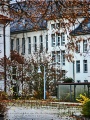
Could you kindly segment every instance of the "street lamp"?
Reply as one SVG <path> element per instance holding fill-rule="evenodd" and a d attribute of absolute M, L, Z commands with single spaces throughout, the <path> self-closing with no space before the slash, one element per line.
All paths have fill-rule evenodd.
<path fill-rule="evenodd" d="M 44 65 L 43 64 L 44 70 L 44 101 L 46 98 L 46 75 L 45 77 L 46 73 L 46 69 Z M 42 73 L 39 65 L 38 69 L 38 73 Z"/>

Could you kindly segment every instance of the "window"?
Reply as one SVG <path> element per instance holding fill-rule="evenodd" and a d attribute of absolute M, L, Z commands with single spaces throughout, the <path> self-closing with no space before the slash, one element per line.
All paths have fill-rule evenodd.
<path fill-rule="evenodd" d="M 83 43 L 83 52 L 87 52 L 87 40 L 84 40 Z"/>
<path fill-rule="evenodd" d="M 76 52 L 79 53 L 80 53 L 80 42 L 77 41 L 76 44 Z"/>
<path fill-rule="evenodd" d="M 61 28 L 64 28 L 65 26 L 64 22 L 61 22 Z"/>
<path fill-rule="evenodd" d="M 79 73 L 80 73 L 80 60 L 76 61 L 76 72 Z"/>
<path fill-rule="evenodd" d="M 19 46 L 20 48 L 19 43 L 19 38 L 17 38 L 16 41 L 16 49 L 19 54 Z"/>
<path fill-rule="evenodd" d="M 60 27 L 60 23 L 56 23 L 56 28 L 59 29 Z"/>
<path fill-rule="evenodd" d="M 65 34 L 63 33 L 61 33 L 61 44 L 62 46 L 65 45 Z"/>
<path fill-rule="evenodd" d="M 62 65 L 65 65 L 65 51 L 61 51 L 61 55 Z"/>
<path fill-rule="evenodd" d="M 31 37 L 28 37 L 28 54 L 31 54 Z"/>
<path fill-rule="evenodd" d="M 52 53 L 52 58 L 53 62 L 56 62 L 56 55 L 54 50 Z"/>
<path fill-rule="evenodd" d="M 60 51 L 57 51 L 57 62 L 60 63 Z"/>
<path fill-rule="evenodd" d="M 40 52 L 43 52 L 43 36 L 41 34 L 40 39 Z"/>
<path fill-rule="evenodd" d="M 66 74 L 65 70 L 62 70 L 62 78 L 65 79 L 65 74 Z"/>
<path fill-rule="evenodd" d="M 37 52 L 37 39 L 35 35 L 34 38 L 34 51 Z"/>
<path fill-rule="evenodd" d="M 85 74 L 88 70 L 87 65 L 87 60 L 83 60 L 83 71 Z"/>
<path fill-rule="evenodd" d="M 13 66 L 12 69 L 12 78 L 15 79 L 16 79 L 16 66 Z"/>
<path fill-rule="evenodd" d="M 90 29 L 90 21 L 87 25 L 88 29 Z"/>
<path fill-rule="evenodd" d="M 14 50 L 14 39 L 11 39 L 11 50 Z"/>
<path fill-rule="evenodd" d="M 89 82 L 87 81 L 89 80 L 84 80 L 85 83 Z"/>
<path fill-rule="evenodd" d="M 55 29 L 55 24 L 51 24 L 51 30 Z"/>
<path fill-rule="evenodd" d="M 46 54 L 48 50 L 48 35 L 46 35 Z"/>
<path fill-rule="evenodd" d="M 22 38 L 22 54 L 25 54 L 25 38 Z"/>
<path fill-rule="evenodd" d="M 77 79 L 77 83 L 80 83 L 82 81 L 78 80 Z"/>
<path fill-rule="evenodd" d="M 57 46 L 60 46 L 60 36 L 59 32 L 56 36 L 57 42 Z"/>
<path fill-rule="evenodd" d="M 55 45 L 55 34 L 52 34 L 51 37 L 52 43 L 52 47 L 56 46 Z"/>

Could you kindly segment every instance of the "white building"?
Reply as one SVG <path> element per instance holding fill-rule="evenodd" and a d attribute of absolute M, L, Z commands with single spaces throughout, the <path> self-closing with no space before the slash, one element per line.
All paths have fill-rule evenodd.
<path fill-rule="evenodd" d="M 90 24 L 88 20 L 88 24 L 86 24 L 88 31 L 88 32 L 83 31 L 84 29 L 82 30 L 79 25 L 75 26 L 76 29 L 71 33 L 71 36 L 77 36 L 77 38 L 82 38 L 82 40 L 81 42 L 77 44 L 80 48 L 79 49 L 78 47 L 78 52 L 74 51 L 73 54 L 74 58 L 74 62 L 68 62 L 68 61 L 65 57 L 65 53 L 67 53 L 65 45 L 66 45 L 68 40 L 67 36 L 68 32 L 66 34 L 63 30 L 63 28 L 61 29 L 59 25 L 58 21 L 47 21 L 49 22 L 43 21 L 42 23 L 42 27 L 40 28 L 36 31 L 28 24 L 28 25 L 26 28 L 24 27 L 26 19 L 23 24 L 23 22 L 19 26 L 17 22 L 11 25 L 11 48 L 12 50 L 16 50 L 21 54 L 22 54 L 26 57 L 30 56 L 31 53 L 35 52 L 40 49 L 40 45 L 42 45 L 43 49 L 41 50 L 44 51 L 47 55 L 47 53 L 51 55 L 54 59 L 53 62 L 54 63 L 56 68 L 60 68 L 63 72 L 63 77 L 69 77 L 73 78 L 75 82 L 90 82 L 90 72 L 89 63 L 90 65 L 89 49 L 90 45 L 88 44 L 90 43 L 88 39 L 90 35 Z M 79 29 L 81 33 L 78 32 Z M 86 26 L 82 27 L 85 28 L 85 27 Z M 74 33 L 75 31 L 75 35 Z M 81 21 L 82 23 L 82 20 Z M 15 27 L 16 26 L 18 27 Z M 75 44 L 76 46 L 76 43 Z M 80 52 L 79 50 L 80 49 Z"/>

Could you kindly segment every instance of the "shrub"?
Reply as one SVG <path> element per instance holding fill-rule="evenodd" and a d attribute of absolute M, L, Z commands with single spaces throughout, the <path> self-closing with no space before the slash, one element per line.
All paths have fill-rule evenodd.
<path fill-rule="evenodd" d="M 7 100 L 8 98 L 7 94 L 3 91 L 0 91 L 0 100 Z"/>
<path fill-rule="evenodd" d="M 89 117 L 90 119 L 90 99 L 84 95 L 80 94 L 80 98 L 79 99 L 75 99 L 78 101 L 82 103 L 82 113 L 85 117 Z"/>
<path fill-rule="evenodd" d="M 90 99 L 86 102 L 85 102 L 82 108 L 82 114 L 87 117 L 90 117 Z"/>
<path fill-rule="evenodd" d="M 3 116 L 7 109 L 5 103 L 4 105 L 3 100 L 7 100 L 8 98 L 7 94 L 3 91 L 0 91 L 0 116 Z"/>
<path fill-rule="evenodd" d="M 66 77 L 68 78 L 63 79 L 64 83 L 71 83 L 75 81 L 71 78 L 70 78 Z"/>

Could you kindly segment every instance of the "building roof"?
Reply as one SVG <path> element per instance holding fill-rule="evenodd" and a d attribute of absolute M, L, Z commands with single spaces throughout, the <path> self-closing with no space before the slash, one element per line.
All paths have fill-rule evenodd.
<path fill-rule="evenodd" d="M 11 21 L 10 28 L 10 32 L 13 33 L 17 33 L 15 32 L 19 33 L 18 32 L 30 31 L 34 31 L 38 29 L 39 30 L 43 30 L 47 28 L 47 22 L 44 20 L 43 20 L 39 22 L 37 22 L 37 24 L 32 23 L 28 18 L 24 18 L 26 19 L 19 19 L 18 21 L 18 19 L 12 22 Z"/>
<path fill-rule="evenodd" d="M 17 14 L 16 18 L 11 22 L 10 27 L 10 32 L 13 33 L 18 33 L 28 31 L 33 31 L 38 29 L 39 30 L 45 30 L 47 27 L 47 21 L 46 20 L 42 18 L 41 20 L 40 17 L 40 13 L 37 15 L 34 14 L 34 10 L 36 9 L 34 5 L 34 7 L 30 6 L 28 6 L 23 2 L 22 2 L 18 5 L 17 3 L 11 4 L 12 7 L 11 8 L 16 11 L 22 10 L 20 11 L 23 12 L 19 14 L 22 14 L 18 16 Z M 23 14 L 24 11 L 24 14 L 28 12 L 29 13 L 25 16 L 21 15 Z M 31 15 L 30 14 L 35 16 L 32 17 L 28 17 Z"/>
<path fill-rule="evenodd" d="M 88 19 L 84 19 L 82 23 L 80 23 L 80 25 L 74 30 L 70 33 L 70 35 L 75 36 L 81 35 L 90 34 L 90 18 Z"/>

